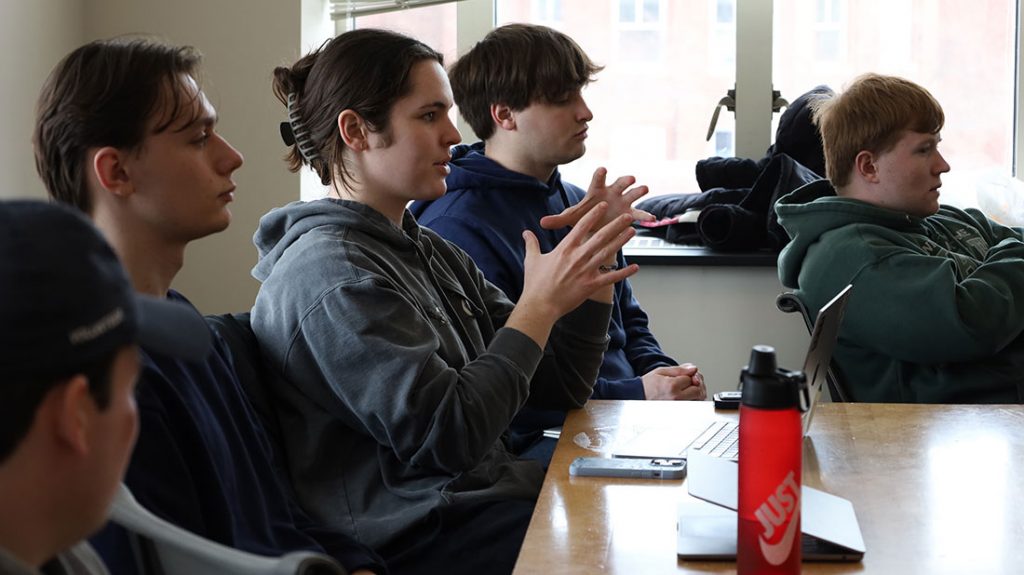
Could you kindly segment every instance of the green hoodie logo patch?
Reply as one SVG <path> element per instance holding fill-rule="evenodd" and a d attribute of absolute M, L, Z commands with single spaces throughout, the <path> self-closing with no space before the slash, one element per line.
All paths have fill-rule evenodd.
<path fill-rule="evenodd" d="M 943 247 L 929 240 L 920 243 L 921 250 L 927 255 L 947 258 L 953 262 L 958 280 L 962 280 L 973 272 L 978 266 L 980 262 L 968 255 L 964 255 Z"/>

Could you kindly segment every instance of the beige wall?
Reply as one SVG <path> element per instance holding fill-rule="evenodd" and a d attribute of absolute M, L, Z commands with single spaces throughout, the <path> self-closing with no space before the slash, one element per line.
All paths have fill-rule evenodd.
<path fill-rule="evenodd" d="M 84 26 L 82 20 L 84 0 L 3 0 L 0 4 L 0 94 L 0 193 L 0 199 L 29 197 L 46 198 L 46 192 L 35 171 L 31 143 L 35 102 L 41 86 L 50 70 L 60 57 L 80 43 L 84 37 Z"/>
<path fill-rule="evenodd" d="M 171 43 L 195 45 L 204 53 L 204 87 L 221 116 L 220 131 L 244 154 L 246 162 L 236 175 L 238 190 L 232 209 L 234 220 L 227 232 L 192 243 L 174 287 L 187 295 L 205 314 L 244 310 L 251 306 L 259 286 L 249 273 L 257 258 L 251 239 L 261 214 L 299 197 L 299 178 L 286 170 L 281 159 L 285 149 L 279 138 L 278 124 L 285 114 L 269 90 L 272 67 L 290 62 L 333 30 L 324 10 L 324 0 L 68 0 L 4 0 L 0 5 L 0 103 L 0 198 L 27 197 L 45 198 L 45 191 L 35 172 L 30 140 L 34 119 L 34 103 L 45 77 L 62 56 L 84 41 L 131 33 L 154 34 Z"/>
<path fill-rule="evenodd" d="M 678 361 L 696 363 L 704 374 L 709 394 L 719 391 L 736 389 L 741 368 L 747 364 L 752 345 L 761 344 L 776 347 L 779 366 L 789 369 L 802 369 L 809 338 L 802 320 L 795 314 L 784 314 L 776 309 L 775 297 L 784 290 L 778 280 L 776 267 L 742 267 L 666 266 L 642 265 L 640 272 L 630 280 L 636 296 L 650 316 L 651 329 L 667 353 Z"/>

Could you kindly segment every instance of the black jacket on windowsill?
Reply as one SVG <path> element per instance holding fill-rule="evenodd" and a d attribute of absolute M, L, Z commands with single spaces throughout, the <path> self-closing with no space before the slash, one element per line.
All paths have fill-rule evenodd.
<path fill-rule="evenodd" d="M 637 207 L 652 213 L 659 218 L 671 217 L 691 210 L 701 210 L 696 223 L 679 223 L 655 229 L 654 233 L 673 243 L 698 244 L 725 251 L 743 251 L 763 249 L 779 251 L 790 239 L 779 225 L 773 207 L 778 198 L 809 182 L 825 178 L 824 157 L 820 135 L 812 120 L 812 102 L 833 97 L 835 92 L 823 84 L 800 96 L 782 114 L 776 134 L 776 141 L 760 160 L 714 157 L 698 161 L 696 167 L 697 182 L 702 192 L 693 194 L 674 194 L 656 197 L 643 201 Z"/>

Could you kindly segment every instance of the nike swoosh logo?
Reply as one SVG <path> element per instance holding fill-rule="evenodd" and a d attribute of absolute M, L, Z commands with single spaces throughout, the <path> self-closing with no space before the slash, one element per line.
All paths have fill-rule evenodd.
<path fill-rule="evenodd" d="M 785 532 L 779 542 L 775 544 L 768 544 L 762 535 L 759 540 L 762 553 L 768 563 L 774 566 L 780 565 L 788 559 L 792 549 L 792 545 L 799 519 L 800 506 L 798 501 L 797 508 L 794 514 L 791 518 Z"/>

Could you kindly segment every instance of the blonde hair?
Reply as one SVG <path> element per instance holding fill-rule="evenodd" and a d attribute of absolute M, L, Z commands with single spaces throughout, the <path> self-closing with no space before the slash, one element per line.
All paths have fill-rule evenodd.
<path fill-rule="evenodd" d="M 926 89 L 911 81 L 898 77 L 867 73 L 856 78 L 835 98 L 819 100 L 813 104 L 813 117 L 821 133 L 826 162 L 826 174 L 836 188 L 842 188 L 849 183 L 857 154 L 864 151 L 880 154 L 890 150 L 907 130 L 920 133 L 937 134 L 944 126 L 944 113 L 939 103 Z"/>

